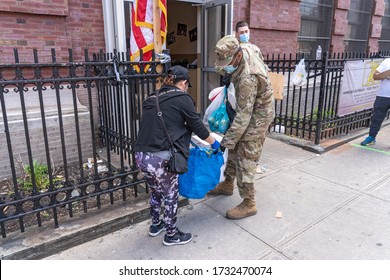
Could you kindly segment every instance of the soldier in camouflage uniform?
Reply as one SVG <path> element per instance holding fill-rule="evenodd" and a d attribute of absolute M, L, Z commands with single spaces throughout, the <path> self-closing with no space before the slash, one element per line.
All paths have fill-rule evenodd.
<path fill-rule="evenodd" d="M 232 219 L 240 219 L 257 214 L 255 199 L 254 181 L 255 177 L 257 163 L 260 157 L 266 134 L 268 128 L 275 116 L 274 109 L 274 99 L 271 84 L 267 72 L 267 67 L 255 52 L 249 48 L 245 47 L 245 44 L 240 45 L 236 38 L 232 35 L 228 35 L 219 40 L 214 50 L 218 56 L 215 66 L 222 75 L 227 73 L 231 75 L 231 80 L 234 84 L 237 104 L 236 111 L 236 116 L 221 142 L 221 146 L 229 149 L 228 159 L 226 169 L 224 174 L 226 178 L 224 182 L 222 182 L 212 191 L 208 194 L 215 195 L 232 195 L 233 191 L 235 178 L 237 178 L 237 183 L 240 196 L 243 198 L 243 202 L 236 207 L 227 211 L 226 217 Z"/>
<path fill-rule="evenodd" d="M 250 48 L 261 58 L 259 59 L 264 60 L 263 54 L 261 53 L 260 48 L 256 45 L 249 42 L 250 36 L 250 31 L 248 23 L 244 21 L 238 21 L 236 25 L 236 37 L 238 41 L 239 41 L 241 45 L 246 45 L 244 46 Z"/>

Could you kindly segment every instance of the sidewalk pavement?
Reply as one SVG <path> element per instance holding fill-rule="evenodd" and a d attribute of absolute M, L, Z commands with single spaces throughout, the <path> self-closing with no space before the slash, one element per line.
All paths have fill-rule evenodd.
<path fill-rule="evenodd" d="M 291 259 L 304 260 L 369 260 L 390 259 L 390 143 L 390 125 L 381 129 L 377 138 L 377 144 L 365 149 L 358 144 L 367 136 L 367 128 L 355 134 L 328 142 L 319 146 L 281 141 L 271 133 L 266 139 L 255 184 L 258 214 L 241 220 L 229 220 L 225 218 L 226 211 L 240 203 L 241 199 L 236 188 L 233 196 L 207 197 L 201 200 L 189 200 L 188 204 L 179 208 L 178 226 L 182 231 L 193 233 L 193 241 L 185 245 L 167 247 L 162 244 L 163 234 L 157 237 L 148 237 L 149 219 L 134 223 L 127 218 L 128 226 L 105 235 L 100 234 L 101 230 L 91 227 L 92 230 L 77 231 L 73 228 L 81 228 L 80 223 L 73 221 L 73 227 L 56 229 L 39 235 L 29 236 L 20 244 L 20 233 L 7 244 L 7 239 L 0 243 L 2 258 L 42 258 L 50 253 L 49 260 L 124 260 L 128 259 L 141 260 L 192 260 L 260 260 L 287 260 Z M 99 211 L 101 222 L 108 228 L 116 228 L 115 219 Z M 56 243 L 55 239 L 81 244 L 66 250 Z M 87 242 L 77 242 L 83 235 L 92 236 L 95 229 L 95 239 Z M 138 205 L 147 214 L 147 200 Z M 23 249 L 30 248 L 29 253 L 22 254 Z M 58 253 L 52 255 L 54 246 Z M 117 215 L 126 211 L 124 207 Z M 68 237 L 64 232 L 72 232 Z"/>

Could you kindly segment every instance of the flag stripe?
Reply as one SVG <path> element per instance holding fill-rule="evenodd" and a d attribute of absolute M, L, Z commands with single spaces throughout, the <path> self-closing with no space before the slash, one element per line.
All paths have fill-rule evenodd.
<path fill-rule="evenodd" d="M 130 57 L 131 61 L 140 61 L 140 50 L 144 51 L 143 52 L 143 61 L 150 61 L 152 57 L 152 51 L 154 47 L 153 26 L 153 0 L 138 0 L 133 4 L 131 13 L 132 15 L 131 27 L 130 50 Z M 167 30 L 167 21 L 166 0 L 159 0 L 158 4 L 161 11 L 161 27 L 160 27 L 162 39 L 162 44 L 166 43 L 165 42 Z"/>

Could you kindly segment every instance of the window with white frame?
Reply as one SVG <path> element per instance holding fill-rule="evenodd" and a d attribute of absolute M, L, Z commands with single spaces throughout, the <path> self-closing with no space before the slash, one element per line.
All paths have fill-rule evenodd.
<path fill-rule="evenodd" d="M 369 29 L 371 24 L 373 1 L 371 0 L 351 0 L 350 6 L 350 10 L 348 12 L 348 30 L 345 39 L 345 52 L 366 52 L 369 33 Z"/>
<path fill-rule="evenodd" d="M 382 23 L 381 21 L 382 27 L 381 36 L 379 42 L 379 50 L 390 50 L 390 0 L 385 0 L 385 8 L 384 15 L 382 18 Z"/>
<path fill-rule="evenodd" d="M 334 0 L 302 0 L 300 5 L 301 19 L 301 27 L 298 35 L 299 47 L 300 52 L 311 57 L 314 57 L 319 44 L 323 51 L 327 51 L 329 48 L 331 33 Z"/>

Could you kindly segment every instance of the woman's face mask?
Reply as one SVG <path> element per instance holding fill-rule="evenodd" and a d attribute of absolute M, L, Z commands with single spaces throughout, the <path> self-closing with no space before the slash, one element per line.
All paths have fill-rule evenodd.
<path fill-rule="evenodd" d="M 249 41 L 250 36 L 249 33 L 243 33 L 245 34 L 240 34 L 239 39 L 241 43 L 248 43 Z"/>

